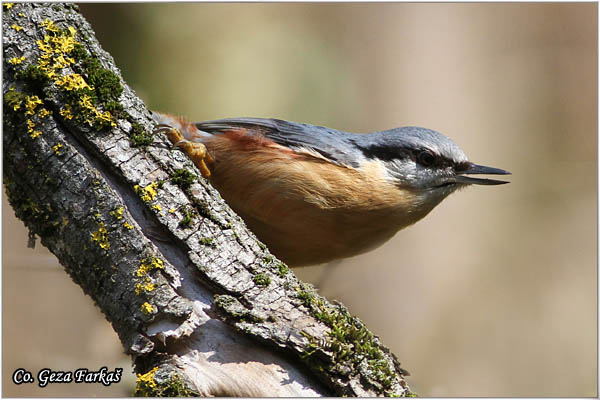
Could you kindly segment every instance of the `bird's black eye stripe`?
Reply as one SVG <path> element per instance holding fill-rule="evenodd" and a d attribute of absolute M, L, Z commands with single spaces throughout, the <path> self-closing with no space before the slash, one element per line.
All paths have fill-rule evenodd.
<path fill-rule="evenodd" d="M 421 165 L 425 167 L 429 167 L 435 164 L 436 162 L 436 158 L 434 154 L 430 151 L 428 150 L 424 150 L 419 152 L 416 156 L 416 161 Z"/>
<path fill-rule="evenodd" d="M 393 147 L 375 146 L 364 148 L 362 150 L 365 157 L 372 159 L 378 159 L 382 161 L 391 161 L 407 157 L 410 157 L 410 151 L 403 147 Z"/>
<path fill-rule="evenodd" d="M 439 155 L 428 149 L 420 149 L 422 150 L 417 150 L 412 153 L 415 161 L 420 165 L 424 167 L 428 167 L 443 168 L 451 167 L 455 168 L 456 164 L 454 161 L 443 156 Z"/>
<path fill-rule="evenodd" d="M 456 172 L 462 172 L 468 170 L 471 166 L 473 164 L 467 161 L 463 161 L 463 162 L 456 163 L 454 164 L 454 168 Z"/>
<path fill-rule="evenodd" d="M 428 149 L 420 149 L 418 150 L 405 147 L 379 146 L 370 146 L 372 147 L 361 148 L 365 157 L 372 159 L 378 159 L 382 161 L 392 161 L 402 159 L 412 159 L 420 165 L 424 167 L 436 167 L 443 168 L 456 165 L 454 161 L 442 156 L 436 154 L 432 151 Z"/>

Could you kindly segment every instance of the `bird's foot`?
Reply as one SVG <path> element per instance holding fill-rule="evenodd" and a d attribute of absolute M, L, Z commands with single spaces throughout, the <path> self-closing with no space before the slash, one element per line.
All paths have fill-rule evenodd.
<path fill-rule="evenodd" d="M 198 142 L 193 142 L 186 139 L 179 129 L 163 124 L 159 124 L 153 133 L 165 133 L 173 145 L 172 148 L 181 150 L 188 156 L 199 169 L 204 178 L 208 178 L 211 176 L 211 172 L 207 165 L 214 162 L 213 158 L 207 150 L 206 146 L 202 143 Z"/>

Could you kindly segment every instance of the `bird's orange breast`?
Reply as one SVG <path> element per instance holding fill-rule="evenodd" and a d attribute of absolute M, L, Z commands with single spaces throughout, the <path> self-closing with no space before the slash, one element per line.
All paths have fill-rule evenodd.
<path fill-rule="evenodd" d="M 375 162 L 368 162 L 359 169 L 345 167 L 328 162 L 321 158 L 298 152 L 276 144 L 263 137 L 246 135 L 240 130 L 218 135 L 203 141 L 215 161 L 211 168 L 212 173 L 210 180 L 226 201 L 244 220 L 249 227 L 279 258 L 293 266 L 321 263 L 362 253 L 388 240 L 400 229 L 417 221 L 427 214 L 419 205 L 419 198 L 410 190 L 397 187 L 387 179 L 382 164 Z"/>

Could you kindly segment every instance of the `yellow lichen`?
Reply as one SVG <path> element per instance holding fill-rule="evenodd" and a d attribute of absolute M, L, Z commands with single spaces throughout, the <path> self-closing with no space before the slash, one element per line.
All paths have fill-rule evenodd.
<path fill-rule="evenodd" d="M 117 209 L 113 211 L 112 210 L 109 214 L 113 216 L 118 220 L 121 220 L 123 217 L 123 208 L 122 206 Z"/>
<path fill-rule="evenodd" d="M 31 96 L 25 95 L 18 97 L 18 93 L 11 87 L 5 96 L 5 99 L 9 98 L 8 105 L 13 107 L 14 112 L 20 109 L 23 105 L 25 109 L 25 115 L 32 116 L 36 113 L 36 108 L 41 104 L 43 104 L 42 100 L 36 95 Z M 42 135 L 42 131 L 39 130 L 35 130 L 36 124 L 31 118 L 26 119 L 27 131 L 30 137 L 34 139 Z M 41 106 L 38 112 L 38 116 L 42 118 L 47 117 L 51 112 Z"/>
<path fill-rule="evenodd" d="M 116 126 L 116 124 L 113 120 L 111 113 L 109 111 L 101 112 L 93 105 L 91 97 L 88 95 L 83 95 L 79 100 L 79 104 L 84 108 L 92 112 L 95 119 L 104 120 L 102 121 L 110 122 L 111 126 Z M 91 126 L 94 122 L 94 119 L 88 118 L 86 120 Z"/>
<path fill-rule="evenodd" d="M 142 282 L 137 284 L 135 292 L 137 296 L 138 295 L 144 292 L 150 292 L 154 290 L 155 288 L 155 284 L 151 282 L 149 278 L 147 276 Z"/>
<path fill-rule="evenodd" d="M 49 61 L 50 61 L 54 52 L 52 47 L 50 43 L 50 37 L 49 35 L 45 35 L 43 40 L 39 38 L 36 42 L 36 43 L 41 52 L 41 56 L 40 54 L 41 59 L 46 61 L 44 67 L 48 65 L 49 65 Z M 50 72 L 48 71 L 46 70 L 46 72 Z"/>
<path fill-rule="evenodd" d="M 152 389 L 156 388 L 158 386 L 157 385 L 154 379 L 154 376 L 158 369 L 158 366 L 156 367 L 144 374 L 137 374 L 137 381 L 138 385 L 144 385 Z"/>
<path fill-rule="evenodd" d="M 37 130 L 30 132 L 30 137 L 33 139 L 35 139 L 41 135 L 42 135 L 42 132 L 38 130 Z"/>
<path fill-rule="evenodd" d="M 38 113 L 38 115 L 40 118 L 44 118 L 53 113 L 45 108 L 41 108 Z"/>
<path fill-rule="evenodd" d="M 65 30 L 60 30 L 55 23 L 48 19 L 39 24 L 50 34 L 46 34 L 42 40 L 35 41 L 41 52 L 38 61 L 38 66 L 55 84 L 68 91 L 85 89 L 94 90 L 94 88 L 88 84 L 82 75 L 74 73 L 63 75 L 63 70 L 71 65 L 75 63 L 75 59 L 69 55 L 79 43 L 76 39 L 76 31 L 74 27 L 70 26 Z M 108 111 L 101 112 L 94 104 L 92 98 L 89 94 L 84 94 L 76 100 L 80 106 L 89 112 L 82 113 L 83 121 L 93 126 L 99 123 L 116 126 L 115 117 Z M 60 114 L 66 119 L 71 119 L 74 117 L 72 113 L 72 108 L 65 105 L 65 108 L 61 109 Z"/>
<path fill-rule="evenodd" d="M 117 126 L 112 115 L 109 111 L 100 112 L 100 111 L 96 109 L 92 110 L 94 111 L 96 119 L 106 121 L 106 122 L 110 122 L 110 125 L 114 127 Z"/>
<path fill-rule="evenodd" d="M 35 108 L 39 105 L 43 103 L 41 99 L 36 95 L 32 96 L 26 96 L 25 101 L 25 106 L 26 110 L 25 114 L 28 115 L 33 115 L 35 112 Z"/>
<path fill-rule="evenodd" d="M 7 10 L 13 7 L 14 5 L 14 3 L 4 3 L 3 5 Z"/>
<path fill-rule="evenodd" d="M 17 32 L 22 30 L 24 28 L 16 24 L 14 24 L 10 27 L 13 28 L 16 32 L 17 30 Z"/>
<path fill-rule="evenodd" d="M 40 26 L 51 32 L 55 32 L 55 33 L 59 31 L 58 27 L 54 24 L 54 22 L 47 18 L 42 22 L 41 21 Z"/>
<path fill-rule="evenodd" d="M 79 43 L 75 39 L 75 30 L 72 26 L 68 28 L 69 34 L 67 35 L 65 34 L 55 37 L 52 41 L 55 47 L 53 51 L 57 54 L 68 54 L 74 49 L 76 44 Z"/>
<path fill-rule="evenodd" d="M 10 87 L 6 94 L 5 93 L 4 100 L 9 104 L 7 105 L 12 106 L 14 111 L 16 111 L 20 109 L 23 101 L 23 98 L 21 93 L 17 91 L 15 87 Z"/>
<path fill-rule="evenodd" d="M 75 62 L 76 61 L 72 58 L 70 57 L 66 57 L 62 54 L 60 54 L 54 57 L 54 63 L 51 67 L 55 70 L 60 70 L 67 67 Z M 74 75 L 76 74 L 71 74 Z M 67 75 L 70 76 L 72 75 Z"/>
<path fill-rule="evenodd" d="M 100 222 L 98 231 L 93 232 L 91 235 L 92 241 L 97 242 L 100 247 L 105 250 L 107 250 L 110 248 L 110 244 L 108 240 L 108 232 L 105 226 L 104 222 Z"/>
<path fill-rule="evenodd" d="M 167 211 L 172 214 L 176 212 L 177 211 L 173 208 L 171 208 Z"/>
<path fill-rule="evenodd" d="M 157 193 L 158 184 L 159 183 L 155 182 L 150 184 L 143 188 L 138 185 L 135 185 L 134 188 L 135 192 L 140 195 L 141 199 L 145 202 L 147 203 L 151 201 L 156 197 Z"/>
<path fill-rule="evenodd" d="M 88 95 L 83 95 L 80 100 L 80 105 L 84 106 L 83 107 L 88 109 L 91 110 L 95 109 L 94 105 L 93 105 L 91 97 Z"/>
<path fill-rule="evenodd" d="M 66 90 L 71 90 L 87 88 L 93 91 L 93 87 L 89 86 L 83 77 L 79 74 L 72 74 L 63 76 L 55 81 L 56 84 L 62 87 Z"/>
<path fill-rule="evenodd" d="M 155 257 L 151 257 L 147 259 L 143 259 L 137 271 L 137 276 L 141 277 L 147 275 L 150 270 L 157 269 L 164 269 L 164 263 L 162 259 Z"/>
<path fill-rule="evenodd" d="M 52 146 L 52 149 L 56 155 L 60 155 L 60 150 L 63 146 L 63 144 L 61 143 L 57 143 L 56 145 Z"/>
<path fill-rule="evenodd" d="M 160 258 L 154 257 L 148 257 L 150 258 L 143 259 L 141 263 L 136 272 L 137 276 L 142 278 L 141 282 L 137 283 L 136 287 L 135 292 L 138 295 L 145 292 L 150 292 L 154 290 L 156 285 L 148 274 L 151 271 L 155 269 L 164 269 L 164 262 Z"/>
<path fill-rule="evenodd" d="M 152 209 L 154 209 L 160 212 L 161 210 L 162 212 L 162 207 L 158 204 L 156 204 L 152 206 Z"/>
<path fill-rule="evenodd" d="M 20 57 L 14 57 L 8 60 L 9 63 L 13 65 L 21 64 L 27 58 L 24 56 Z"/>
<path fill-rule="evenodd" d="M 146 302 L 141 305 L 141 311 L 146 314 L 150 314 L 154 312 L 155 311 L 155 307 L 151 304 L 147 302 Z"/>
<path fill-rule="evenodd" d="M 67 120 L 75 119 L 97 129 L 105 129 L 116 126 L 117 114 L 120 110 L 119 105 L 115 98 L 122 91 L 122 87 L 118 85 L 118 79 L 115 75 L 90 61 L 83 55 L 85 51 L 83 46 L 77 40 L 77 31 L 72 25 L 64 29 L 50 19 L 46 19 L 38 25 L 46 31 L 42 39 L 35 41 L 40 52 L 35 65 L 31 65 L 34 69 L 24 71 L 36 78 L 40 75 L 49 79 L 62 90 L 72 92 L 67 99 L 69 104 L 64 106 L 60 111 L 60 115 Z M 26 115 L 33 115 L 37 105 L 43 104 L 36 95 L 26 99 L 24 95 L 17 96 L 12 94 L 18 94 L 13 90 L 4 94 L 6 105 L 16 111 L 26 109 Z M 71 67 L 76 63 L 75 57 L 82 58 L 77 60 L 85 67 L 84 72 L 74 73 Z M 9 58 L 8 62 L 12 65 L 21 64 L 27 60 L 25 56 Z M 14 23 L 11 28 L 18 30 L 24 29 Z M 50 113 L 46 111 L 40 117 L 46 117 Z M 90 81 L 98 84 L 91 86 Z M 35 136 L 42 134 L 36 131 Z M 101 85 L 100 89 L 93 86 Z"/>
<path fill-rule="evenodd" d="M 34 130 L 35 126 L 35 124 L 32 120 L 28 119 L 27 118 L 26 124 L 27 122 L 28 132 L 28 133 L 33 140 L 42 134 L 42 132 L 38 130 Z"/>
<path fill-rule="evenodd" d="M 62 108 L 58 113 L 66 119 L 70 119 L 69 120 L 73 118 L 73 116 L 71 113 L 72 109 L 71 105 L 65 103 L 64 108 Z"/>

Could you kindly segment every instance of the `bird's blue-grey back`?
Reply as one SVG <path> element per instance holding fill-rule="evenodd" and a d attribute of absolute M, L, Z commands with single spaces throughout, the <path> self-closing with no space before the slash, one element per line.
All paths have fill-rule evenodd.
<path fill-rule="evenodd" d="M 307 148 L 320 154 L 335 163 L 346 166 L 357 168 L 366 160 L 375 158 L 383 160 L 388 160 L 409 156 L 411 152 L 428 150 L 452 160 L 459 161 L 465 161 L 466 157 L 457 145 L 447 137 L 432 130 L 416 127 L 404 127 L 364 134 L 350 133 L 320 126 L 292 122 L 276 119 L 254 118 L 229 118 L 217 120 L 194 123 L 198 129 L 211 133 L 215 133 L 235 128 L 246 128 L 251 133 L 259 133 L 279 144 L 294 149 Z"/>
<path fill-rule="evenodd" d="M 251 133 L 261 134 L 278 144 L 297 150 L 305 148 L 315 151 L 333 162 L 343 165 L 358 167 L 360 163 L 356 156 L 356 149 L 353 143 L 354 137 L 359 135 L 320 126 L 292 122 L 276 119 L 250 118 L 231 118 L 219 120 L 195 123 L 198 129 L 214 133 L 234 128 L 246 128 Z"/>

